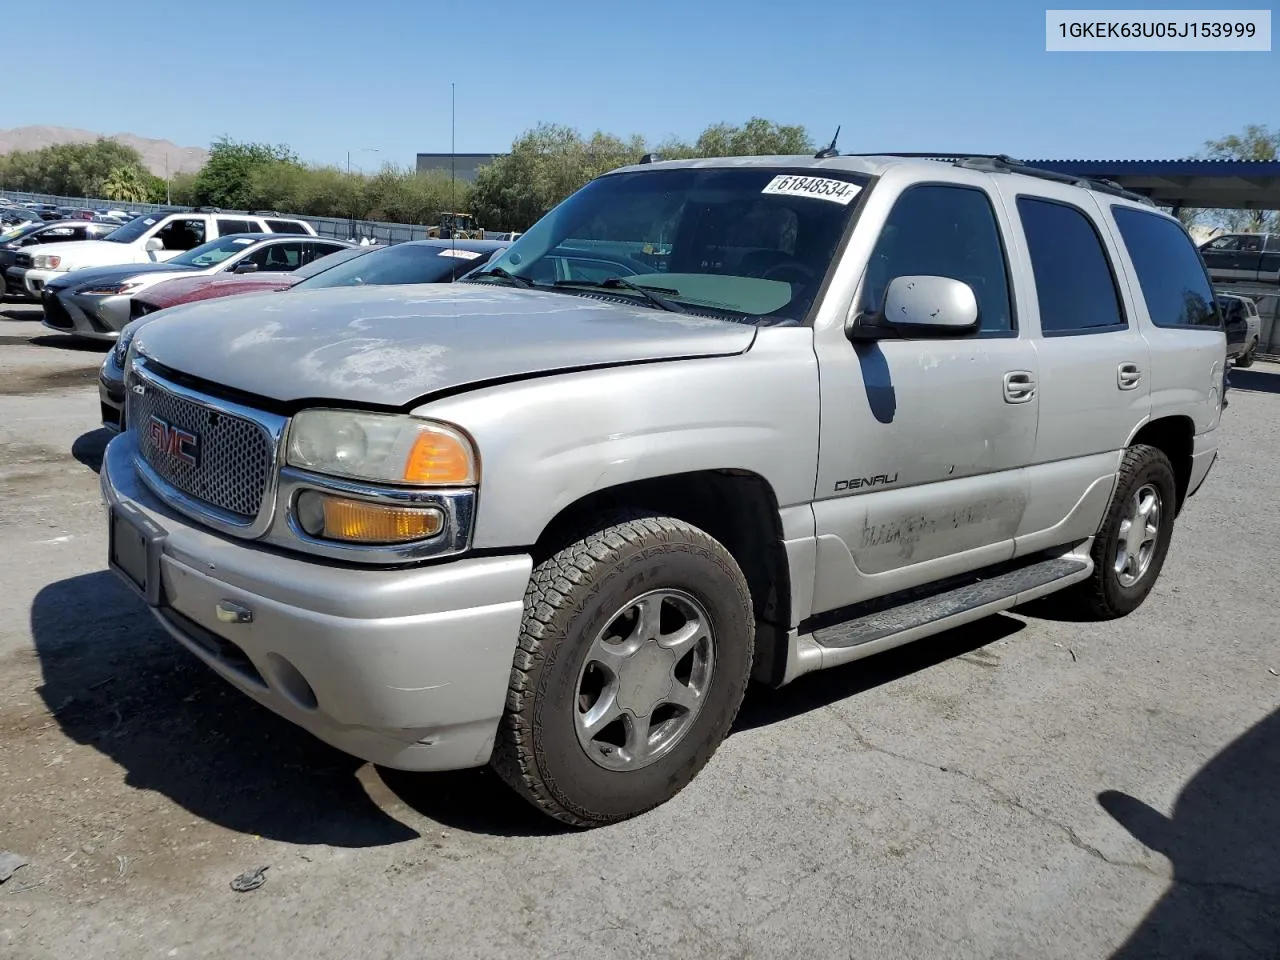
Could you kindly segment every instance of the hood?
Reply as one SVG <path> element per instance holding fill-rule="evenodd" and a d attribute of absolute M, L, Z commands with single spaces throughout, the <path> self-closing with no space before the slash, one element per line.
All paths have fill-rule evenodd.
<path fill-rule="evenodd" d="M 73 270 L 65 276 L 50 282 L 47 286 L 61 288 L 72 288 L 91 283 L 99 284 L 120 282 L 135 276 L 146 274 L 171 274 L 175 277 L 194 272 L 199 268 L 160 262 L 150 263 L 115 264 L 107 266 L 93 266 Z"/>
<path fill-rule="evenodd" d="M 734 355 L 749 349 L 757 332 L 754 326 L 716 319 L 696 317 L 569 294 L 459 283 L 352 287 L 292 292 L 287 296 L 234 297 L 183 306 L 171 316 L 159 315 L 136 333 L 137 349 L 171 369 L 242 391 L 280 401 L 324 400 L 400 408 L 432 393 L 489 380 L 638 361 Z"/>
<path fill-rule="evenodd" d="M 33 255 L 56 255 L 63 258 L 63 264 L 74 270 L 91 266 L 104 266 L 133 263 L 149 263 L 151 259 L 143 248 L 132 245 L 99 240 L 81 240 L 37 245 L 25 250 Z"/>
<path fill-rule="evenodd" d="M 255 274 L 176 276 L 171 279 L 167 278 L 153 287 L 139 293 L 133 298 L 157 309 L 163 309 L 180 303 L 253 292 L 266 292 L 287 289 L 300 280 L 291 273 L 267 272 Z"/>

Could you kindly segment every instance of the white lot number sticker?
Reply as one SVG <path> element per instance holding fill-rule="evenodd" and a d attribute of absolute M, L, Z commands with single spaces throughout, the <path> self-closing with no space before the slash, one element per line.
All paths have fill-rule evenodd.
<path fill-rule="evenodd" d="M 469 260 L 478 258 L 481 254 L 474 251 L 464 250 L 453 248 L 448 248 L 440 251 L 439 255 L 452 257 Z"/>
<path fill-rule="evenodd" d="M 843 180 L 793 175 L 778 175 L 760 191 L 765 194 L 812 197 L 826 200 L 847 206 L 859 193 L 862 187 Z"/>

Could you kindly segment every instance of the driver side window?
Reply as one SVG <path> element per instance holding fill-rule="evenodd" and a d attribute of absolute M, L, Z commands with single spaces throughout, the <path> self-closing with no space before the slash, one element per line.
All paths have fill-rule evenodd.
<path fill-rule="evenodd" d="M 899 196 L 888 217 L 868 263 L 861 304 L 862 312 L 879 311 L 890 282 L 898 276 L 925 275 L 947 277 L 970 284 L 977 299 L 981 332 L 990 336 L 1014 332 L 1007 263 L 998 224 L 989 196 L 979 188 L 944 185 L 922 185 L 908 188 Z"/>

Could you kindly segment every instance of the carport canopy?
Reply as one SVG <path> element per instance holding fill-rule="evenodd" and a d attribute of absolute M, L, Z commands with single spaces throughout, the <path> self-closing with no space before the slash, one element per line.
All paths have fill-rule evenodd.
<path fill-rule="evenodd" d="M 1176 209 L 1193 208 L 1280 210 L 1280 161 L 1196 160 L 1025 160 L 1024 164 L 1055 172 L 1087 178 L 1110 180 L 1127 190 L 1146 196 L 1158 204 Z"/>

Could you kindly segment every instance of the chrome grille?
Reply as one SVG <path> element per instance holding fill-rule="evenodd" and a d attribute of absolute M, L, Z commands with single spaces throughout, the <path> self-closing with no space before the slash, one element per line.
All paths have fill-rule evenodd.
<path fill-rule="evenodd" d="M 142 459 L 160 478 L 186 495 L 249 523 L 260 513 L 274 466 L 273 439 L 262 426 L 239 416 L 199 403 L 150 382 L 129 376 L 127 423 L 136 431 Z M 195 443 L 186 443 L 180 450 L 164 440 L 167 429 L 176 427 L 195 436 Z M 140 393 L 135 387 L 138 383 L 144 388 Z"/>

